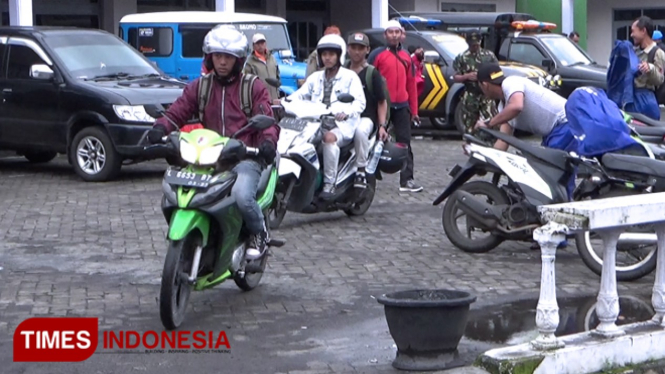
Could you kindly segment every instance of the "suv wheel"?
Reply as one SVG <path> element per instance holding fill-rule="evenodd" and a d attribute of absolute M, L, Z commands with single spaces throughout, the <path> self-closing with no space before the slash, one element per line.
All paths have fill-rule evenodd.
<path fill-rule="evenodd" d="M 25 152 L 24 157 L 31 163 L 46 163 L 52 160 L 57 156 L 57 152 L 41 151 L 43 152 L 30 151 L 32 152 Z"/>
<path fill-rule="evenodd" d="M 122 161 L 105 130 L 100 127 L 93 126 L 84 128 L 75 135 L 70 147 L 70 155 L 74 169 L 81 178 L 86 181 L 106 181 L 114 178 L 119 173 Z"/>

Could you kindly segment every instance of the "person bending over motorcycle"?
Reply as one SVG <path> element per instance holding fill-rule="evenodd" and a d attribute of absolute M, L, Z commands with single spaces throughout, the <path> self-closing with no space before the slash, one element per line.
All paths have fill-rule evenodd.
<path fill-rule="evenodd" d="M 501 100 L 504 108 L 495 116 L 486 122 L 480 120 L 476 123 L 475 128 L 500 128 L 500 131 L 512 135 L 514 129 L 526 131 L 543 137 L 542 143 L 545 147 L 578 152 L 579 142 L 575 133 L 568 122 L 565 111 L 566 99 L 554 92 L 533 82 L 527 78 L 515 76 L 505 77 L 501 68 L 496 62 L 481 63 L 478 70 L 477 78 L 484 95 L 492 100 Z M 498 139 L 494 147 L 501 150 L 507 150 L 508 144 Z M 571 179 L 567 189 L 571 197 L 574 186 L 574 178 Z"/>
<path fill-rule="evenodd" d="M 199 118 L 204 127 L 215 131 L 223 136 L 230 137 L 249 122 L 241 107 L 241 88 L 242 72 L 248 49 L 248 42 L 245 36 L 234 29 L 217 26 L 206 35 L 203 45 L 204 59 L 209 65 L 213 77 L 208 101 L 203 113 L 203 118 Z M 264 130 L 246 130 L 237 138 L 248 146 L 260 148 L 259 159 L 246 159 L 239 162 L 234 168 L 238 178 L 231 192 L 236 201 L 250 235 L 250 239 L 246 253 L 248 259 L 260 258 L 266 249 L 268 237 L 263 214 L 257 202 L 257 191 L 262 169 L 273 162 L 276 156 L 276 146 L 279 134 L 279 128 L 276 124 Z M 203 76 L 186 85 L 182 94 L 167 110 L 166 115 L 177 124 L 184 124 L 192 118 L 199 116 L 199 105 L 198 88 Z M 259 79 L 255 79 L 251 88 L 252 105 L 251 116 L 261 114 L 272 116 L 270 96 L 266 87 Z M 149 142 L 154 143 L 160 142 L 161 137 L 176 129 L 163 117 L 156 121 L 149 135 Z"/>
<path fill-rule="evenodd" d="M 335 116 L 336 126 L 324 134 L 323 144 L 324 185 L 320 198 L 329 199 L 334 195 L 340 152 L 340 147 L 348 144 L 352 141 L 360 120 L 360 115 L 365 109 L 366 101 L 361 81 L 356 73 L 341 66 L 345 44 L 344 40 L 338 35 L 330 35 L 322 36 L 316 48 L 320 66 L 324 66 L 324 70 L 315 72 L 307 78 L 306 83 L 286 99 L 291 100 L 301 100 L 322 103 L 331 107 Z M 351 94 L 355 98 L 352 103 L 335 102 L 338 94 Z"/>

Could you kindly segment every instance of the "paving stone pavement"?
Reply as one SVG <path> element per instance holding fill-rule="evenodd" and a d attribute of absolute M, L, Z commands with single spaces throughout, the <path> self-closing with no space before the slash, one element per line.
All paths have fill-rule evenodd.
<path fill-rule="evenodd" d="M 159 208 L 161 193 L 160 179 L 167 164 L 155 161 L 124 168 L 119 180 L 106 183 L 83 183 L 71 170 L 62 156 L 47 165 L 31 165 L 19 158 L 0 159 L 0 359 L 4 373 L 114 373 L 139 371 L 173 373 L 192 368 L 205 372 L 224 370 L 257 373 L 395 373 L 390 364 L 396 353 L 376 295 L 410 288 L 453 288 L 471 291 L 479 297 L 473 309 L 514 299 L 537 298 L 540 276 L 540 251 L 532 251 L 526 243 L 506 243 L 486 254 L 471 255 L 454 248 L 444 235 L 441 224 L 442 207 L 431 204 L 451 178 L 446 174 L 456 163 L 465 161 L 459 140 L 434 141 L 425 139 L 414 142 L 416 178 L 426 189 L 418 194 L 398 193 L 398 175 L 392 175 L 379 182 L 376 199 L 365 216 L 349 218 L 342 212 L 312 215 L 287 214 L 282 227 L 273 234 L 287 240 L 285 247 L 275 250 L 260 288 L 244 294 L 231 281 L 208 291 L 192 293 L 187 319 L 181 330 L 226 330 L 233 346 L 230 355 L 134 355 L 98 354 L 81 364 L 20 364 L 11 362 L 11 335 L 20 322 L 32 316 L 86 316 L 99 318 L 100 330 L 162 330 L 158 312 L 159 283 L 165 252 L 166 223 Z M 559 295 L 592 295 L 598 290 L 599 278 L 584 266 L 572 245 L 557 255 L 557 279 Z M 620 295 L 648 293 L 654 280 L 652 274 L 639 281 L 619 284 Z M 465 338 L 459 348 L 467 363 L 484 350 L 497 344 L 476 342 Z"/>

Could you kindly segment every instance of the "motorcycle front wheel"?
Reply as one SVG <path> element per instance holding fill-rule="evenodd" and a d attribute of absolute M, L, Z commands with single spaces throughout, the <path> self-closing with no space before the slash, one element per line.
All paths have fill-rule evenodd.
<path fill-rule="evenodd" d="M 481 227 L 459 207 L 454 199 L 449 197 L 444 206 L 442 216 L 442 222 L 444 231 L 451 243 L 463 251 L 470 253 L 484 253 L 493 249 L 503 242 L 505 238 L 490 233 Z M 503 190 L 490 183 L 482 181 L 474 181 L 465 184 L 458 189 L 476 196 L 484 196 L 487 203 L 494 205 L 504 205 L 509 203 L 508 198 Z M 475 233 L 487 234 L 486 236 L 479 238 L 472 237 Z M 458 226 L 460 223 L 465 225 L 463 229 Z"/>
<path fill-rule="evenodd" d="M 164 265 L 161 284 L 160 295 L 160 318 L 164 327 L 168 330 L 172 330 L 178 328 L 184 320 L 188 302 L 191 292 L 193 286 L 187 281 L 190 273 L 194 254 L 197 247 L 201 246 L 202 241 L 200 235 L 191 232 L 185 239 L 178 241 L 170 241 L 168 250 Z"/>

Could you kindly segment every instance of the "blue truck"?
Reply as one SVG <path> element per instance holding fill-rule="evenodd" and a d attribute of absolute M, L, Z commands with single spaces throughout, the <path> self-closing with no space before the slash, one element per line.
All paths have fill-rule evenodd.
<path fill-rule="evenodd" d="M 266 35 L 269 49 L 278 62 L 282 85 L 279 89 L 286 95 L 293 93 L 305 80 L 306 64 L 295 60 L 287 29 L 287 21 L 283 18 L 258 14 L 203 11 L 175 11 L 173 12 L 161 12 L 130 14 L 121 18 L 119 31 L 120 37 L 152 61 L 169 76 L 188 82 L 193 80 L 201 75 L 203 54 L 202 50 L 203 40 L 208 31 L 219 24 L 231 24 L 246 35 L 250 43 L 255 32 Z"/>

